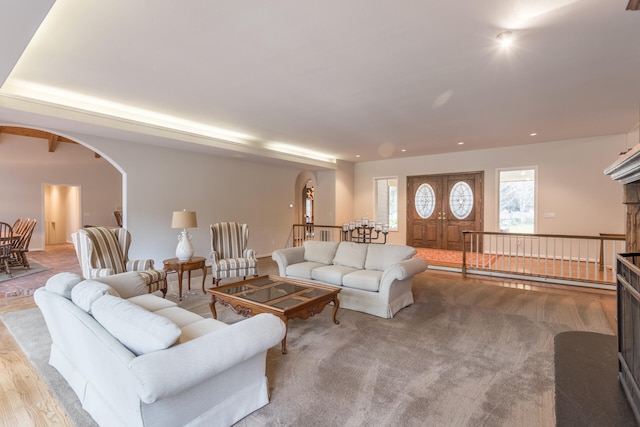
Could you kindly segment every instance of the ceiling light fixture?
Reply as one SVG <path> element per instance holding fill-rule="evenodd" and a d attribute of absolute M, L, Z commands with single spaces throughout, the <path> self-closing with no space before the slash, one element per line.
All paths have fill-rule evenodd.
<path fill-rule="evenodd" d="M 456 144 L 460 145 L 464 145 L 464 143 L 465 142 L 461 141 Z"/>
<path fill-rule="evenodd" d="M 514 39 L 514 35 L 512 31 L 507 30 L 502 32 L 501 32 L 495 37 L 497 38 L 499 42 L 501 47 L 506 48 L 507 48 L 513 44 Z"/>
<path fill-rule="evenodd" d="M 533 137 L 533 136 L 537 136 L 537 133 L 535 132 L 528 134 Z"/>

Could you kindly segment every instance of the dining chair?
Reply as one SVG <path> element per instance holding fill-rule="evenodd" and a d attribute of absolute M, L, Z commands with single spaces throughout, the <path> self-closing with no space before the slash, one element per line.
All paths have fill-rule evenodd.
<path fill-rule="evenodd" d="M 235 277 L 257 276 L 258 274 L 256 253 L 254 249 L 247 248 L 249 233 L 248 225 L 234 222 L 225 222 L 215 224 L 210 226 L 211 236 L 211 252 L 213 283 L 217 287 L 221 279 Z"/>
<path fill-rule="evenodd" d="M 11 258 L 10 263 L 13 265 L 19 265 L 26 268 L 30 267 L 27 255 L 32 235 L 37 222 L 37 219 L 28 219 L 22 221 L 19 232 L 14 232 L 18 237 L 14 239 L 11 251 Z"/>
<path fill-rule="evenodd" d="M 25 220 L 22 219 L 24 218 L 18 218 L 14 223 L 12 226 L 13 233 L 15 234 L 19 234 Z"/>
<path fill-rule="evenodd" d="M 4 267 L 5 272 L 12 278 L 12 274 L 9 268 L 11 257 L 11 253 L 13 237 L 13 232 L 12 228 L 9 224 L 4 222 L 0 222 L 0 267 Z"/>

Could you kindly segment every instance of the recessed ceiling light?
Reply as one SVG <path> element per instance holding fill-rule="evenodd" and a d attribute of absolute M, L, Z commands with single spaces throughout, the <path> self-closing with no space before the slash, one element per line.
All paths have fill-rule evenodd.
<path fill-rule="evenodd" d="M 464 143 L 465 142 L 461 141 L 456 144 L 460 145 L 464 145 Z"/>
<path fill-rule="evenodd" d="M 359 158 L 361 157 L 361 156 L 359 154 L 354 157 Z"/>
<path fill-rule="evenodd" d="M 531 136 L 537 136 L 537 133 L 533 132 L 533 133 L 528 134 Z"/>
<path fill-rule="evenodd" d="M 499 42 L 501 47 L 506 48 L 507 48 L 513 44 L 514 39 L 514 35 L 512 31 L 506 31 L 499 33 L 496 37 Z"/>
<path fill-rule="evenodd" d="M 407 150 L 406 149 L 402 149 L 401 152 L 406 152 Z"/>

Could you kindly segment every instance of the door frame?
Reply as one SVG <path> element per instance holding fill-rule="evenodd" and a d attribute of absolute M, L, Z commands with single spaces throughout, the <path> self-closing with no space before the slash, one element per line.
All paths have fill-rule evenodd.
<path fill-rule="evenodd" d="M 439 191 L 441 194 L 434 195 L 442 200 L 435 200 L 435 206 L 441 206 L 441 211 L 438 213 L 436 208 L 431 216 L 424 220 L 432 222 L 437 221 L 436 232 L 437 236 L 435 240 L 438 247 L 433 249 L 450 249 L 448 243 L 447 234 L 449 231 L 447 228 L 450 221 L 455 223 L 456 219 L 451 220 L 450 212 L 445 212 L 449 206 L 449 184 L 451 180 L 464 181 L 465 178 L 474 180 L 473 197 L 474 197 L 473 206 L 474 226 L 460 231 L 484 231 L 484 171 L 469 171 L 467 172 L 460 172 L 436 174 L 427 174 L 411 176 L 407 176 L 406 185 L 407 202 L 406 207 L 406 240 L 407 244 L 413 245 L 415 240 L 413 234 L 414 215 L 415 205 L 415 195 L 413 192 L 416 181 L 425 181 L 438 182 L 440 187 Z M 469 242 L 464 242 L 464 247 L 468 247 Z M 464 241 L 464 236 L 460 235 L 461 242 Z M 427 232 L 423 229 L 423 235 L 426 236 Z"/>

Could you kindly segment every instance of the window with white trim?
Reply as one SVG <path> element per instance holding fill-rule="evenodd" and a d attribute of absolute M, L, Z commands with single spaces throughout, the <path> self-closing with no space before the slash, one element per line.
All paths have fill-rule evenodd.
<path fill-rule="evenodd" d="M 536 167 L 519 169 L 498 170 L 499 208 L 499 229 L 501 232 L 524 233 L 535 233 L 536 228 L 536 175 Z"/>
<path fill-rule="evenodd" d="M 389 230 L 396 231 L 398 230 L 398 181 L 397 177 L 388 177 L 384 178 L 374 178 L 375 196 L 375 223 L 388 224 Z"/>

